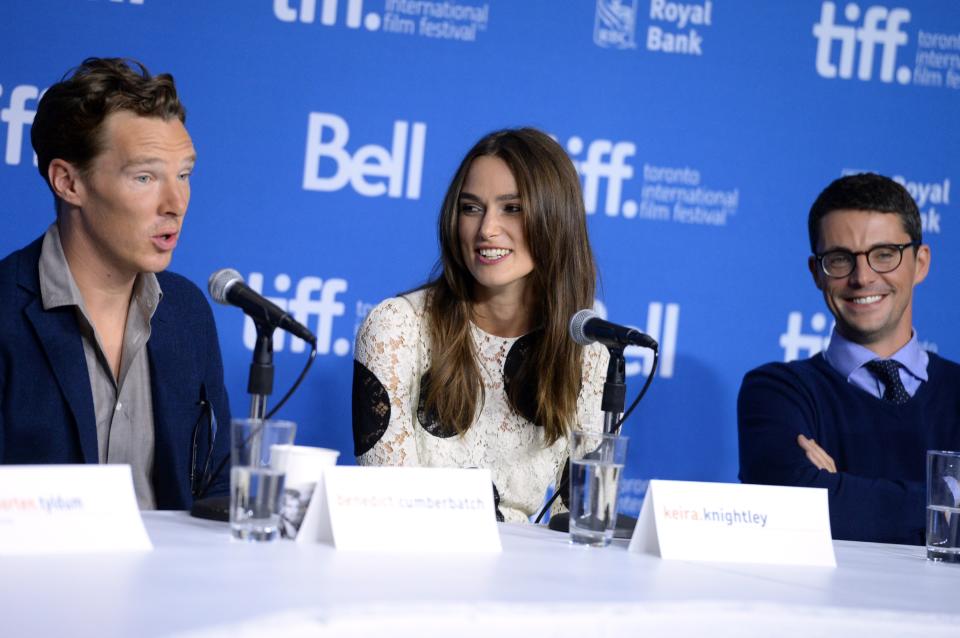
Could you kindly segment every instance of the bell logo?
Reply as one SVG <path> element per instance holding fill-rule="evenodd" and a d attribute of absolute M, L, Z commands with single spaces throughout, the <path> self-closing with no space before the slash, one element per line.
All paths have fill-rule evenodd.
<path fill-rule="evenodd" d="M 390 149 L 374 144 L 363 145 L 351 154 L 346 148 L 350 133 L 348 123 L 337 114 L 316 112 L 309 115 L 303 182 L 303 189 L 317 191 L 337 191 L 349 184 L 358 194 L 368 197 L 387 195 L 393 198 L 404 196 L 409 199 L 418 199 L 420 194 L 427 125 L 415 121 L 411 127 L 408 122 L 399 120 L 394 123 L 392 144 Z M 320 174 L 322 160 L 332 161 L 336 167 L 334 173 L 324 176 Z M 406 173 L 406 185 L 404 194 L 404 173 Z"/>
<path fill-rule="evenodd" d="M 888 9 L 882 6 L 870 6 L 863 14 L 862 26 L 855 26 L 861 17 L 861 9 L 856 3 L 848 3 L 844 10 L 844 16 L 851 25 L 836 25 L 836 4 L 832 2 L 823 2 L 820 21 L 813 26 L 813 34 L 817 40 L 816 59 L 816 71 L 822 78 L 852 79 L 855 60 L 858 54 L 857 79 L 865 81 L 872 80 L 876 49 L 880 44 L 880 81 L 887 83 L 893 82 L 895 73 L 897 82 L 908 85 L 913 75 L 909 67 L 901 66 L 895 69 L 898 48 L 908 42 L 908 34 L 901 30 L 901 26 L 909 22 L 911 18 L 910 10 L 902 8 Z M 834 61 L 834 42 L 840 42 L 838 61 Z"/>
<path fill-rule="evenodd" d="M 660 357 L 658 368 L 658 375 L 663 378 L 670 378 L 674 376 L 680 308 L 679 304 L 674 303 L 650 302 L 648 305 L 646 327 L 642 331 L 658 342 Z M 626 360 L 625 371 L 626 376 L 648 375 L 652 368 L 654 354 L 651 350 L 637 346 L 629 346 L 623 351 Z M 600 318 L 607 319 L 606 305 L 595 299 L 594 310 Z"/>

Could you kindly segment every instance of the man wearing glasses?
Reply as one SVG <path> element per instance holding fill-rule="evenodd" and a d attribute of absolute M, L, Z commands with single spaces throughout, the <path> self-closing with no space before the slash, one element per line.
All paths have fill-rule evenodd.
<path fill-rule="evenodd" d="M 960 366 L 922 349 L 913 328 L 912 297 L 914 287 L 926 278 L 930 265 L 930 247 L 922 243 L 921 221 L 916 204 L 904 188 L 888 178 L 870 173 L 843 177 L 830 184 L 817 198 L 809 213 L 808 226 L 811 250 L 808 267 L 836 322 L 827 350 L 803 361 L 767 364 L 745 375 L 738 401 L 740 476 L 742 482 L 828 488 L 832 534 L 838 539 L 915 544 L 924 543 L 925 513 L 925 452 L 929 449 L 956 449 L 960 442 Z"/>
<path fill-rule="evenodd" d="M 170 74 L 151 75 L 141 64 L 129 60 L 89 58 L 68 77 L 50 87 L 39 102 L 31 133 L 39 170 L 54 196 L 56 219 L 38 240 L 0 261 L 0 457 L 0 463 L 129 463 L 140 508 L 187 509 L 199 495 L 227 493 L 226 473 L 212 485 L 210 469 L 225 458 L 230 445 L 224 428 L 214 439 L 216 416 L 221 424 L 230 422 L 217 334 L 208 303 L 197 287 L 179 275 L 165 272 L 179 237 L 190 196 L 190 176 L 197 156 L 184 124 L 185 112 Z"/>

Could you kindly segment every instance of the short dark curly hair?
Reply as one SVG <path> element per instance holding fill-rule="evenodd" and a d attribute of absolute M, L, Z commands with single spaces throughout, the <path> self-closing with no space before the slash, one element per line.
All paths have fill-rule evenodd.
<path fill-rule="evenodd" d="M 811 207 L 808 218 L 808 229 L 811 251 L 816 253 L 822 219 L 831 212 L 839 210 L 858 210 L 897 214 L 900 218 L 903 228 L 913 242 L 922 243 L 922 223 L 917 205 L 907 190 L 902 185 L 887 177 L 872 173 L 862 173 L 837 178 L 821 192 Z"/>
<path fill-rule="evenodd" d="M 102 150 L 102 125 L 107 116 L 118 111 L 130 111 L 138 115 L 166 119 L 176 118 L 185 123 L 186 111 L 178 97 L 173 77 L 169 74 L 152 75 L 141 62 L 123 58 L 91 58 L 86 59 L 57 83 L 48 88 L 39 102 L 31 129 L 31 141 L 38 160 L 38 170 L 49 186 L 48 169 L 52 160 L 58 158 L 70 162 L 83 172 L 89 169 L 90 163 Z"/>

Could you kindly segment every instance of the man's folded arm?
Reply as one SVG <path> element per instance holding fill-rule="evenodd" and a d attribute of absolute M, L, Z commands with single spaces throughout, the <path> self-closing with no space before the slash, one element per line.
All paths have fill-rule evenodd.
<path fill-rule="evenodd" d="M 740 480 L 747 483 L 826 488 L 828 492 L 832 536 L 837 539 L 916 544 L 922 542 L 924 532 L 925 486 L 920 482 L 863 477 L 843 471 L 842 466 L 834 473 L 817 468 L 807 457 L 797 440 L 798 434 L 816 440 L 820 446 L 828 445 L 828 441 L 818 440 L 815 423 L 814 399 L 798 381 L 792 383 L 787 373 L 773 374 L 766 369 L 749 372 L 744 379 L 738 399 L 738 420 L 740 455 Z"/>

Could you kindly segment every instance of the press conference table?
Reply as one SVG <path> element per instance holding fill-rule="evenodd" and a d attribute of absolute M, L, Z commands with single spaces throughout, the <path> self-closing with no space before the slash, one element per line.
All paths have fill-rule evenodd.
<path fill-rule="evenodd" d="M 571 546 L 564 535 L 534 526 L 501 525 L 502 554 L 420 555 L 345 553 L 324 545 L 301 545 L 288 541 L 251 545 L 230 540 L 225 524 L 193 519 L 181 512 L 153 512 L 143 516 L 155 551 L 139 554 L 8 557 L 0 559 L 0 636 L 153 636 L 174 635 L 239 637 L 360 636 L 573 636 L 819 636 L 960 636 L 960 565 L 928 564 L 922 548 L 836 541 L 837 568 L 777 567 L 736 564 L 675 562 L 626 552 L 626 542 L 598 550 Z"/>

